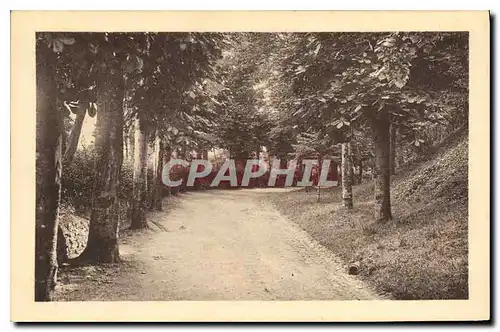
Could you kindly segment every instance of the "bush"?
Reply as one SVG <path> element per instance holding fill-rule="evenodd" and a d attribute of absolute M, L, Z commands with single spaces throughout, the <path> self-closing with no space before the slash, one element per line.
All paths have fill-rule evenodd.
<path fill-rule="evenodd" d="M 96 155 L 93 148 L 86 147 L 76 151 L 72 163 L 63 170 L 62 183 L 62 205 L 73 207 L 77 215 L 88 216 L 91 208 L 94 182 L 95 178 L 94 163 Z M 123 162 L 120 180 L 120 184 L 118 196 L 120 201 L 120 211 L 122 211 L 122 219 L 127 217 L 129 205 L 132 193 L 132 176 L 133 172 L 131 163 Z"/>

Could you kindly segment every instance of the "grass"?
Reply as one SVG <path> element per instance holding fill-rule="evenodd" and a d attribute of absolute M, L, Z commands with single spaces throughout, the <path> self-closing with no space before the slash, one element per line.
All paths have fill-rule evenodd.
<path fill-rule="evenodd" d="M 468 299 L 468 197 L 467 182 L 468 148 L 466 138 L 460 138 L 454 144 L 441 149 L 430 159 L 417 165 L 407 165 L 394 179 L 391 187 L 393 220 L 387 223 L 377 223 L 373 221 L 373 184 L 369 182 L 353 187 L 354 208 L 351 212 L 342 208 L 340 187 L 321 191 L 321 201 L 317 202 L 317 191 L 298 190 L 285 193 L 271 193 L 268 197 L 278 210 L 297 223 L 314 238 L 341 258 L 346 265 L 356 261 L 361 263 L 360 277 L 368 282 L 381 294 L 390 294 L 393 298 L 401 300 L 428 299 Z"/>

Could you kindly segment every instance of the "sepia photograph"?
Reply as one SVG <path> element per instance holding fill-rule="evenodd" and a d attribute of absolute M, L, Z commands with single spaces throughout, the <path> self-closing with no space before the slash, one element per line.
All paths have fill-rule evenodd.
<path fill-rule="evenodd" d="M 476 115 L 486 117 L 486 127 L 475 136 L 488 140 L 489 100 L 482 100 L 483 108 L 471 106 L 473 32 L 468 28 L 444 29 L 304 30 L 181 29 L 177 30 L 51 28 L 32 31 L 33 109 L 16 116 L 33 120 L 33 143 L 26 148 L 33 166 L 32 187 L 33 205 L 18 206 L 33 218 L 23 223 L 34 235 L 25 272 L 32 284 L 19 285 L 35 305 L 47 302 L 57 303 L 58 307 L 106 302 L 107 308 L 114 308 L 114 303 L 172 303 L 227 303 L 270 302 L 295 304 L 306 303 L 362 303 L 366 305 L 429 302 L 464 304 L 476 296 L 488 315 L 488 291 L 473 294 L 471 265 L 488 278 L 489 258 L 472 262 L 471 159 L 471 123 Z M 489 221 L 479 214 L 476 236 L 489 246 Z M 488 194 L 489 171 L 482 175 L 483 195 Z M 488 14 L 471 16 L 487 26 Z M 489 145 L 485 145 L 482 160 L 489 164 Z M 487 94 L 489 77 L 479 76 Z M 489 30 L 481 38 L 489 40 Z"/>

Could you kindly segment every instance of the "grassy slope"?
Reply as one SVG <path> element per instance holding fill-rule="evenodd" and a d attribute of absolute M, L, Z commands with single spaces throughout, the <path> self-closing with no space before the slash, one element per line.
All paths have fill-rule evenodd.
<path fill-rule="evenodd" d="M 279 210 L 297 223 L 317 240 L 336 254 L 347 264 L 356 261 L 362 262 L 360 276 L 371 284 L 381 293 L 389 293 L 396 299 L 462 299 L 468 297 L 468 232 L 467 228 L 468 212 L 468 145 L 466 137 L 461 136 L 443 145 L 429 161 L 407 166 L 394 177 L 391 190 L 394 220 L 386 224 L 373 223 L 373 184 L 369 182 L 354 187 L 353 193 L 355 206 L 353 212 L 348 212 L 341 207 L 341 188 L 321 192 L 321 202 L 317 203 L 317 193 L 300 190 L 284 193 L 270 194 L 270 199 Z"/>

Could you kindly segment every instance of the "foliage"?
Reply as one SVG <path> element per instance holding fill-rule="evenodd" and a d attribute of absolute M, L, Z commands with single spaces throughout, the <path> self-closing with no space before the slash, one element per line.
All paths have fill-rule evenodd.
<path fill-rule="evenodd" d="M 76 151 L 73 161 L 69 166 L 64 169 L 62 180 L 62 204 L 73 207 L 78 215 L 88 216 L 91 206 L 93 191 L 95 172 L 93 168 L 96 156 L 93 147 L 86 147 Z M 118 196 L 124 204 L 122 213 L 126 214 L 127 206 L 125 203 L 130 200 L 132 193 L 132 174 L 133 170 L 132 165 L 128 163 L 123 163 Z"/>
<path fill-rule="evenodd" d="M 385 107 L 392 115 L 391 122 L 397 123 L 403 136 L 410 142 L 418 146 L 420 142 L 418 134 L 424 126 L 431 124 L 444 124 L 445 120 L 455 125 L 454 117 L 463 119 L 467 114 L 467 35 L 459 33 L 311 33 L 295 41 L 296 47 L 296 60 L 289 64 L 284 76 L 293 81 L 293 90 L 299 97 L 292 115 L 309 126 L 323 131 L 334 130 L 345 134 L 344 128 L 351 125 L 358 129 L 365 129 L 367 118 Z M 323 119 L 319 124 L 315 119 Z"/>
<path fill-rule="evenodd" d="M 101 68 L 121 72 L 126 81 L 124 107 L 126 128 L 138 114 L 148 123 L 151 133 L 155 132 L 173 149 L 205 151 L 213 147 L 227 148 L 235 158 L 250 158 L 264 147 L 269 154 L 282 158 L 303 156 L 309 154 L 340 156 L 336 143 L 351 140 L 355 164 L 373 160 L 373 143 L 368 124 L 371 117 L 384 109 L 391 113 L 390 121 L 398 127 L 397 153 L 409 161 L 457 128 L 467 125 L 468 105 L 468 37 L 466 33 L 378 32 L 374 33 L 94 33 L 37 33 L 37 42 L 44 43 L 54 51 L 61 110 L 76 112 L 84 107 L 91 116 L 95 115 L 95 88 Z M 77 202 L 74 189 L 64 193 Z M 67 116 L 64 127 L 69 131 L 72 121 Z M 83 177 L 84 167 L 75 177 Z M 83 193 L 89 184 L 81 183 Z M 155 135 L 149 135 L 151 145 Z M 73 166 L 66 172 L 76 172 Z"/>

